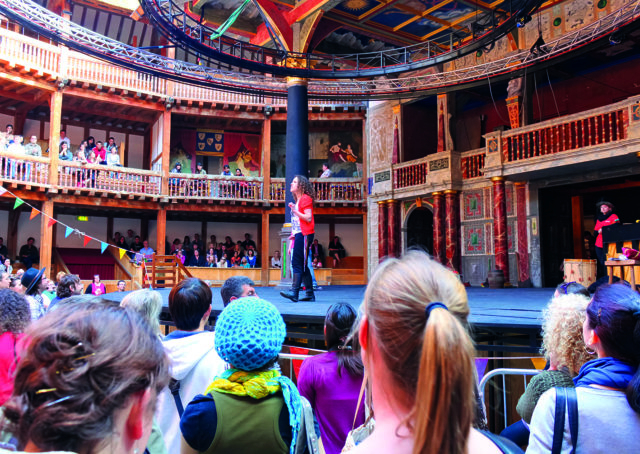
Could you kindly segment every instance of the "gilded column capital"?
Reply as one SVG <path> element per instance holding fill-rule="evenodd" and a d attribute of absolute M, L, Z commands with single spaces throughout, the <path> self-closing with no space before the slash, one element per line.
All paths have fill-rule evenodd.
<path fill-rule="evenodd" d="M 503 176 L 495 176 L 490 178 L 491 181 L 494 182 L 506 181 L 506 178 Z"/>
<path fill-rule="evenodd" d="M 307 86 L 308 82 L 308 80 L 304 78 L 296 77 L 287 77 L 286 79 L 287 85 L 288 87 L 295 86 Z"/>

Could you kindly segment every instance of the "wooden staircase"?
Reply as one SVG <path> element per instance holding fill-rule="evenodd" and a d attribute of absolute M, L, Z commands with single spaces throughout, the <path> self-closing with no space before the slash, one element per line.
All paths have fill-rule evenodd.
<path fill-rule="evenodd" d="M 331 285 L 365 285 L 366 283 L 365 272 L 363 268 L 363 257 L 346 257 L 341 260 L 339 268 L 333 268 L 331 271 Z"/>
<path fill-rule="evenodd" d="M 191 273 L 183 265 L 174 255 L 154 255 L 151 265 L 150 281 L 145 284 L 153 288 L 169 288 L 173 287 L 183 280 L 192 277 Z"/>

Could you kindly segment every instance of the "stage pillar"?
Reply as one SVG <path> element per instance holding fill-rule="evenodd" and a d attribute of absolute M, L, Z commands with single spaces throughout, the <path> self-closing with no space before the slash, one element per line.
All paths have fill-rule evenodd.
<path fill-rule="evenodd" d="M 49 183 L 55 188 L 58 184 L 59 145 L 60 138 L 61 120 L 62 100 L 63 96 L 62 91 L 54 91 L 51 95 L 49 100 L 50 112 L 49 150 L 50 167 L 49 172 Z"/>
<path fill-rule="evenodd" d="M 307 83 L 306 79 L 294 77 L 288 77 L 287 82 L 288 91 L 287 106 L 286 147 L 285 217 L 285 223 L 291 222 L 291 211 L 288 207 L 289 202 L 293 202 L 293 198 L 290 192 L 290 185 L 293 179 L 297 175 L 302 175 L 308 178 L 309 145 L 308 128 L 308 106 Z"/>
<path fill-rule="evenodd" d="M 270 265 L 269 258 L 270 249 L 269 240 L 269 214 L 267 211 L 263 211 L 261 215 L 261 222 L 259 230 L 260 236 L 260 251 L 261 281 L 263 286 L 268 286 L 269 282 L 269 269 Z"/>
<path fill-rule="evenodd" d="M 389 227 L 388 234 L 388 257 L 399 257 L 401 254 L 400 229 L 400 208 L 398 200 L 387 200 L 388 218 L 388 223 Z"/>
<path fill-rule="evenodd" d="M 454 190 L 445 190 L 445 217 L 444 221 L 445 227 L 445 261 L 444 265 L 453 270 L 460 272 L 460 223 L 458 197 L 458 191 Z"/>
<path fill-rule="evenodd" d="M 379 263 L 387 256 L 388 246 L 388 222 L 387 201 L 377 201 L 378 207 L 378 251 Z"/>
<path fill-rule="evenodd" d="M 162 114 L 162 136 L 153 140 L 161 140 L 162 146 L 162 175 L 168 175 L 170 171 L 170 147 L 171 125 L 171 111 L 167 109 Z M 162 178 L 161 189 L 161 194 L 165 195 L 169 195 L 169 178 Z"/>
<path fill-rule="evenodd" d="M 509 277 L 508 252 L 507 227 L 506 210 L 506 201 L 505 178 L 500 176 L 490 178 L 493 185 L 493 198 L 494 238 L 495 269 L 503 270 L 505 283 L 510 282 Z"/>
<path fill-rule="evenodd" d="M 165 255 L 166 253 L 165 249 L 166 241 L 166 208 L 160 207 L 157 213 L 156 241 L 156 255 Z"/>
<path fill-rule="evenodd" d="M 265 118 L 262 125 L 261 144 L 262 142 L 262 151 L 261 174 L 263 178 L 263 195 L 262 199 L 266 200 L 270 200 L 270 186 L 271 172 L 270 168 L 271 156 L 271 118 L 265 115 Z"/>
<path fill-rule="evenodd" d="M 432 255 L 435 260 L 440 263 L 445 263 L 445 243 L 444 212 L 444 206 L 441 192 L 435 192 L 432 194 L 433 198 L 433 248 Z"/>
<path fill-rule="evenodd" d="M 525 282 L 530 282 L 528 247 L 526 200 L 526 182 L 517 182 L 515 185 L 517 209 L 516 207 L 517 219 L 518 255 L 518 283 Z"/>
<path fill-rule="evenodd" d="M 43 214 L 40 216 L 41 226 L 40 244 L 38 245 L 40 248 L 39 269 L 46 267 L 48 271 L 48 275 L 51 279 L 55 279 L 55 275 L 51 275 L 52 271 L 51 267 L 52 261 L 53 239 L 53 227 L 48 227 L 49 218 L 53 218 L 54 204 L 53 200 L 47 200 L 43 202 L 41 210 Z"/>

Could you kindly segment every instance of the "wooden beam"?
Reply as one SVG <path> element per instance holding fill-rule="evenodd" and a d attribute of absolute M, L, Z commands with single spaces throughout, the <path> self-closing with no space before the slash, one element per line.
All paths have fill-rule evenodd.
<path fill-rule="evenodd" d="M 53 217 L 54 203 L 52 200 L 48 200 L 43 203 L 41 208 L 42 214 L 40 217 L 41 224 L 40 247 L 40 260 L 39 264 L 41 269 L 45 267 L 51 271 L 51 263 L 53 244 L 53 232 L 52 227 L 48 227 L 49 217 Z"/>
<path fill-rule="evenodd" d="M 260 251 L 261 265 L 261 281 L 263 286 L 268 286 L 269 282 L 269 250 L 270 252 L 269 243 L 269 212 L 263 212 L 261 217 L 260 234 Z"/>
<path fill-rule="evenodd" d="M 62 100 L 63 96 L 61 91 L 56 91 L 51 94 L 50 101 L 50 120 L 49 143 L 49 155 L 50 161 L 49 182 L 57 188 L 58 182 L 59 145 L 61 124 Z"/>
<path fill-rule="evenodd" d="M 157 213 L 157 225 L 156 230 L 157 234 L 156 239 L 156 253 L 160 255 L 164 255 L 166 253 L 165 249 L 166 243 L 165 239 L 166 237 L 166 209 L 161 207 Z"/>
<path fill-rule="evenodd" d="M 122 105 L 128 105 L 159 112 L 164 110 L 164 104 L 157 102 L 151 102 L 143 100 L 134 96 L 130 96 L 120 95 L 91 91 L 82 88 L 68 87 L 64 89 L 66 95 L 87 99 L 86 104 L 90 105 L 97 100 L 98 101 L 107 102 Z"/>
<path fill-rule="evenodd" d="M 156 139 L 161 141 L 162 149 L 162 174 L 166 176 L 170 171 L 170 147 L 171 125 L 171 111 L 165 110 L 162 115 L 162 137 Z M 169 194 L 168 182 L 168 178 L 162 178 L 161 189 L 161 194 Z"/>
<path fill-rule="evenodd" d="M 583 211 L 582 196 L 578 195 L 571 198 L 572 216 L 573 244 L 573 258 L 579 259 L 583 258 L 584 243 L 583 236 Z"/>

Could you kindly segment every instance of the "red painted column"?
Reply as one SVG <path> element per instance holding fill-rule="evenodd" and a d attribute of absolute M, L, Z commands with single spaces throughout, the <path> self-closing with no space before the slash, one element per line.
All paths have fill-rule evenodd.
<path fill-rule="evenodd" d="M 443 200 L 441 192 L 436 192 L 432 193 L 433 199 L 433 258 L 440 263 L 445 263 L 445 248 L 444 207 Z"/>
<path fill-rule="evenodd" d="M 444 265 L 455 271 L 460 271 L 460 219 L 459 214 L 458 191 L 452 190 L 444 190 L 445 198 L 445 257 L 446 259 Z"/>
<path fill-rule="evenodd" d="M 507 230 L 506 207 L 506 202 L 505 181 L 504 177 L 492 177 L 491 180 L 493 184 L 493 199 L 494 237 L 495 269 L 503 270 L 505 283 L 509 282 L 508 249 Z"/>
<path fill-rule="evenodd" d="M 378 201 L 378 250 L 379 262 L 383 260 L 388 254 L 388 217 L 387 206 L 386 201 Z"/>
<path fill-rule="evenodd" d="M 526 182 L 517 182 L 515 185 L 517 209 L 516 207 L 517 221 L 518 255 L 518 282 L 523 282 L 528 280 L 530 276 L 529 271 L 528 243 L 527 230 L 526 207 Z"/>
<path fill-rule="evenodd" d="M 387 200 L 388 216 L 388 223 L 389 227 L 388 234 L 388 257 L 396 257 L 400 256 L 400 230 L 399 207 L 399 202 L 395 200 Z"/>

